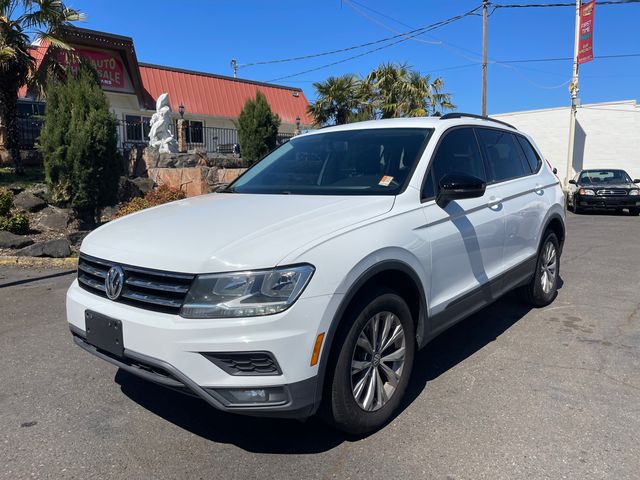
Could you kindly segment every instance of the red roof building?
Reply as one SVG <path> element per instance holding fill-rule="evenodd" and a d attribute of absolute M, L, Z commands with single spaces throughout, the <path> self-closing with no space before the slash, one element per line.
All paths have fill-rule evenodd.
<path fill-rule="evenodd" d="M 65 33 L 65 40 L 73 46 L 77 55 L 93 64 L 97 71 L 113 112 L 127 127 L 121 133 L 123 141 L 144 141 L 146 136 L 146 124 L 155 110 L 155 100 L 161 93 L 168 93 L 173 111 L 177 118 L 179 105 L 184 105 L 185 117 L 196 130 L 211 127 L 234 129 L 234 124 L 247 100 L 255 97 L 257 90 L 264 94 L 271 108 L 281 119 L 280 133 L 292 135 L 298 126 L 309 129 L 313 124 L 313 120 L 307 113 L 308 102 L 303 92 L 296 88 L 165 66 L 138 63 L 132 38 L 103 32 L 70 27 Z M 47 57 L 57 55 L 59 60 L 71 68 L 77 67 L 77 61 L 52 48 L 46 42 L 31 48 L 38 68 L 46 68 Z M 20 91 L 21 111 L 26 112 L 32 104 L 43 104 L 24 86 Z"/>

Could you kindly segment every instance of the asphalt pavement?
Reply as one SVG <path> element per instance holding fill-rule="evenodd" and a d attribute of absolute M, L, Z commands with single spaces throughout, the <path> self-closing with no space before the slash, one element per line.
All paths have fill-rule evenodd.
<path fill-rule="evenodd" d="M 200 400 L 158 387 L 123 372 L 74 346 L 65 321 L 64 294 L 74 275 L 63 271 L 0 267 L 0 479 L 49 478 L 96 478 L 149 479 L 153 478 L 262 479 L 340 478 L 529 479 L 634 479 L 640 475 L 640 218 L 610 214 L 568 215 L 568 236 L 561 264 L 562 285 L 557 300 L 547 308 L 530 310 L 510 295 L 450 329 L 419 353 L 407 400 L 396 418 L 384 429 L 364 439 L 347 438 L 314 419 L 304 422 L 244 417 L 216 412 Z"/>

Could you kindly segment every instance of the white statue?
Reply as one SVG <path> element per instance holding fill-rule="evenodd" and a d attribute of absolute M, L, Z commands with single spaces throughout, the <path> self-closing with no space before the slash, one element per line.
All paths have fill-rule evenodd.
<path fill-rule="evenodd" d="M 168 93 L 163 93 L 158 98 L 156 102 L 156 113 L 154 113 L 150 121 L 149 145 L 158 148 L 160 153 L 178 153 L 178 148 L 177 143 L 170 131 L 170 126 L 172 122 L 171 108 L 169 102 L 169 97 Z"/>

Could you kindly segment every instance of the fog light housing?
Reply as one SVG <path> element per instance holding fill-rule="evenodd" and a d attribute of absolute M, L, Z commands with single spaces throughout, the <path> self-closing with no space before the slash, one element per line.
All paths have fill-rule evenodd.
<path fill-rule="evenodd" d="M 287 396 L 284 387 L 264 387 L 260 388 L 237 388 L 215 389 L 215 392 L 222 396 L 228 402 L 230 406 L 251 405 L 257 406 L 262 405 L 278 405 L 287 403 Z"/>

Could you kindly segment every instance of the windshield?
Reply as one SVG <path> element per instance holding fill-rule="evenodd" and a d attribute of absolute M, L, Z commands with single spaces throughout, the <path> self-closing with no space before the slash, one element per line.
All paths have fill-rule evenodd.
<path fill-rule="evenodd" d="M 294 138 L 268 155 L 230 185 L 226 191 L 244 193 L 339 195 L 395 195 L 402 190 L 409 177 L 433 130 L 413 128 L 353 130 L 323 133 Z"/>
<path fill-rule="evenodd" d="M 621 170 L 591 170 L 587 171 L 582 171 L 580 178 L 580 183 L 585 184 L 602 184 L 631 183 L 631 179 L 625 171 Z"/>

